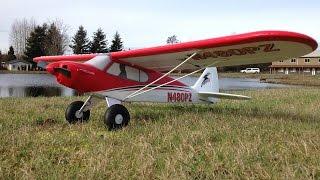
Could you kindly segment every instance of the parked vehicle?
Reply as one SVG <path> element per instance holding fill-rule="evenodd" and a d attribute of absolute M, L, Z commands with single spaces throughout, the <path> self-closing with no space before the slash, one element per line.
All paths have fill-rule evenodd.
<path fill-rule="evenodd" d="M 260 73 L 260 69 L 258 68 L 246 68 L 246 69 L 239 71 L 242 73 Z"/>

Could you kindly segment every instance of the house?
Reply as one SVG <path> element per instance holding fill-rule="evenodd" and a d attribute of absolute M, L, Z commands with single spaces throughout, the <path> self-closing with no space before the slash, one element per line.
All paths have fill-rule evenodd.
<path fill-rule="evenodd" d="M 0 71 L 2 69 L 6 69 L 6 62 L 2 61 L 1 63 L 0 61 Z"/>
<path fill-rule="evenodd" d="M 7 69 L 11 71 L 18 70 L 23 70 L 27 71 L 31 69 L 32 69 L 32 63 L 22 60 L 15 59 L 17 60 L 13 60 L 6 62 Z"/>
<path fill-rule="evenodd" d="M 283 73 L 285 74 L 294 73 L 303 74 L 301 73 L 315 75 L 320 73 L 320 50 L 316 50 L 316 51 L 301 57 L 284 60 L 283 60 L 272 62 L 272 65 L 268 67 L 270 67 L 270 72 L 273 73 Z"/>

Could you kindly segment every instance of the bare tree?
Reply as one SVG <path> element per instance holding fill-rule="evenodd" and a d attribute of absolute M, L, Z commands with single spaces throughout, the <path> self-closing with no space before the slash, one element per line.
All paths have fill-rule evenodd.
<path fill-rule="evenodd" d="M 47 35 L 48 33 L 48 38 L 45 49 L 49 50 L 48 51 L 48 54 L 53 55 L 57 55 L 62 54 L 67 50 L 69 43 L 69 38 L 67 33 L 68 29 L 68 26 L 64 24 L 62 20 L 56 19 L 55 20 L 47 21 L 49 25 Z M 36 26 L 36 22 L 33 18 L 28 20 L 29 19 L 24 18 L 22 19 L 17 19 L 13 22 L 11 26 L 10 37 L 10 44 L 15 50 L 16 55 L 19 59 L 20 58 L 24 55 L 26 48 L 26 44 L 27 40 L 30 36 L 30 33 L 34 30 Z"/>
<path fill-rule="evenodd" d="M 179 40 L 178 40 L 176 35 L 175 35 L 168 37 L 166 42 L 168 43 L 166 44 L 172 44 L 179 43 Z"/>
<path fill-rule="evenodd" d="M 29 20 L 25 18 L 20 20 L 18 19 L 17 19 L 13 22 L 11 26 L 10 37 L 10 45 L 12 45 L 15 50 L 16 55 L 20 58 L 22 56 L 23 56 L 26 46 L 27 39 L 29 38 L 30 34 L 34 29 L 36 25 L 36 23 L 34 19 L 32 18 Z"/>
<path fill-rule="evenodd" d="M 68 49 L 70 41 L 68 34 L 68 26 L 64 24 L 62 20 L 58 19 L 56 19 L 52 21 L 48 21 L 49 26 L 48 28 L 47 37 L 46 48 L 45 46 L 48 55 L 57 55 L 64 54 L 64 52 Z"/>

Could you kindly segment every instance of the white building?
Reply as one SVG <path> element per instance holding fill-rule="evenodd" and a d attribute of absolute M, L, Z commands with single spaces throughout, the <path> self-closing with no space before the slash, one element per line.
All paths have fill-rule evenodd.
<path fill-rule="evenodd" d="M 309 74 L 313 75 L 320 74 L 320 50 L 317 50 L 313 52 L 304 56 L 285 60 L 283 60 L 272 62 L 272 64 L 270 67 L 271 72 L 274 73 L 280 73 L 289 74 L 293 73 L 304 74 Z"/>
<path fill-rule="evenodd" d="M 7 69 L 11 71 L 22 70 L 28 71 L 29 70 L 32 68 L 32 63 L 22 60 L 13 60 L 9 61 L 5 64 L 7 64 Z"/>

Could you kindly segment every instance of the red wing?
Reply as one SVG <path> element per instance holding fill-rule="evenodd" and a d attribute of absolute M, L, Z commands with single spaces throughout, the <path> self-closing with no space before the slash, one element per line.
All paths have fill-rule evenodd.
<path fill-rule="evenodd" d="M 79 55 L 67 55 L 49 56 L 43 56 L 34 58 L 33 61 L 38 62 L 46 62 L 51 63 L 49 62 L 64 61 L 71 61 L 84 62 L 89 60 L 97 56 L 97 54 L 83 54 Z"/>
<path fill-rule="evenodd" d="M 266 63 L 274 61 L 283 60 L 295 57 L 299 57 L 314 51 L 318 46 L 315 40 L 305 35 L 293 32 L 275 31 L 259 31 L 261 32 L 256 32 L 230 36 L 197 41 L 181 43 L 156 47 L 117 52 L 113 52 L 109 54 L 112 60 L 123 62 L 159 71 L 167 71 L 172 69 L 196 51 L 198 54 L 185 64 L 180 67 L 179 70 L 188 69 L 198 69 L 199 67 L 210 66 L 210 65 L 219 67 L 236 65 L 249 64 Z M 34 58 L 34 62 L 46 61 L 44 62 L 65 61 L 74 61 L 83 62 L 91 59 L 99 54 L 85 54 L 83 55 L 51 56 L 47 56 Z"/>
<path fill-rule="evenodd" d="M 282 60 L 294 57 L 299 57 L 314 51 L 317 47 L 317 42 L 313 39 L 305 35 L 297 33 L 280 31 L 262 31 L 250 33 L 210 39 L 163 46 L 111 53 L 112 60 L 116 60 L 132 64 L 159 71 L 166 71 L 172 69 L 186 58 L 195 52 L 199 53 L 185 64 L 179 68 L 180 70 L 187 69 L 198 69 L 199 66 L 206 66 L 214 64 L 216 67 L 249 64 L 266 63 L 274 61 Z"/>

